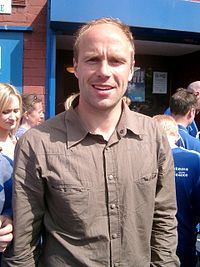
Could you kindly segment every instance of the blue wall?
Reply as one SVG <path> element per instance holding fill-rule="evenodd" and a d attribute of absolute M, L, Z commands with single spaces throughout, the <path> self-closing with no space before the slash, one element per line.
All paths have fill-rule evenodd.
<path fill-rule="evenodd" d="M 23 60 L 23 32 L 14 32 L 0 31 L 0 81 L 10 83 L 17 87 L 17 88 L 21 93 L 22 89 L 22 82 Z"/>
<path fill-rule="evenodd" d="M 50 15 L 50 22 L 69 22 L 76 23 L 74 22 L 82 23 L 95 18 L 108 16 L 111 17 L 115 17 L 119 18 L 130 26 L 139 27 L 155 28 L 182 31 L 193 32 L 200 33 L 200 2 L 196 1 L 180 0 L 154 0 L 150 1 L 146 0 L 125 0 L 121 1 L 113 0 L 67 0 L 51 0 Z"/>

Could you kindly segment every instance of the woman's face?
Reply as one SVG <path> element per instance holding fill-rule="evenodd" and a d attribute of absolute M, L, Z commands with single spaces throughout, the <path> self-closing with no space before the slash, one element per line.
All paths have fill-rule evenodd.
<path fill-rule="evenodd" d="M 7 131 L 9 132 L 15 129 L 20 119 L 21 114 L 20 109 L 20 105 L 18 97 L 14 95 L 11 95 L 10 98 L 10 103 L 0 114 L 0 131 Z"/>
<path fill-rule="evenodd" d="M 41 124 L 44 120 L 44 114 L 42 102 L 38 102 L 40 103 L 35 103 L 33 106 L 33 110 L 29 113 L 28 111 L 25 116 L 27 121 L 31 127 Z"/>

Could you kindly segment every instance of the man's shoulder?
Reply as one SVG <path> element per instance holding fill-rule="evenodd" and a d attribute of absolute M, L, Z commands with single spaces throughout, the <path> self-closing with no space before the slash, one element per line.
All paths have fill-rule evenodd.
<path fill-rule="evenodd" d="M 38 132 L 40 134 L 47 132 L 48 133 L 55 130 L 60 131 L 58 130 L 62 131 L 65 127 L 65 120 L 66 112 L 63 112 L 53 117 L 48 119 L 39 125 L 34 127 L 33 127 L 25 133 L 25 135 L 29 134 L 33 134 Z"/>
<path fill-rule="evenodd" d="M 149 116 L 144 114 L 140 113 L 130 110 L 129 114 L 128 115 L 129 119 L 137 122 L 140 124 L 147 123 L 154 124 L 155 122 L 155 120 L 151 119 L 153 118 Z"/>
<path fill-rule="evenodd" d="M 157 129 L 157 125 L 159 127 L 158 123 L 151 117 L 144 114 L 133 111 L 130 111 L 129 116 L 129 122 L 133 124 L 136 127 L 140 129 L 155 129 L 155 126 Z"/>
<path fill-rule="evenodd" d="M 36 145 L 40 143 L 41 142 L 47 142 L 51 140 L 51 141 L 56 139 L 61 140 L 66 136 L 66 121 L 65 123 L 66 117 L 66 112 L 64 112 L 59 114 L 54 117 L 47 120 L 41 124 L 30 129 L 23 134 L 18 141 L 21 144 L 25 142 L 28 142 Z"/>

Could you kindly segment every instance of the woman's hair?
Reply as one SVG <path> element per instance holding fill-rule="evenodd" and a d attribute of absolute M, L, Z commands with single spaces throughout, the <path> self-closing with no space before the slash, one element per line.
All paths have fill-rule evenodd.
<path fill-rule="evenodd" d="M 128 96 L 124 95 L 122 98 L 128 106 L 130 106 L 132 101 L 131 100 Z"/>
<path fill-rule="evenodd" d="M 11 95 L 12 96 L 16 96 L 18 98 L 19 102 L 20 111 L 22 112 L 22 99 L 20 94 L 17 89 L 13 85 L 6 83 L 0 83 L 0 113 L 1 113 L 9 107 L 12 101 Z"/>
<path fill-rule="evenodd" d="M 6 83 L 0 83 L 0 113 L 2 113 L 7 109 L 8 109 L 12 102 L 13 101 L 12 96 L 16 96 L 18 98 L 19 102 L 20 116 L 22 113 L 22 99 L 20 94 L 16 88 L 16 87 L 10 84 Z M 10 136 L 12 137 L 13 136 L 16 129 L 10 132 Z M 20 118 L 17 124 L 17 128 L 20 122 Z"/>
<path fill-rule="evenodd" d="M 175 120 L 172 116 L 161 114 L 163 115 L 156 115 L 152 118 L 157 121 L 158 121 L 158 123 L 162 126 L 165 131 L 167 135 L 168 136 L 172 136 L 177 137 L 179 135 L 178 128 L 177 124 Z"/>
<path fill-rule="evenodd" d="M 65 101 L 64 104 L 65 110 L 67 110 L 71 107 L 73 102 L 79 95 L 79 93 L 74 93 L 68 97 Z"/>
<path fill-rule="evenodd" d="M 42 101 L 41 97 L 35 94 L 22 94 L 22 110 L 23 114 L 26 112 L 31 113 L 34 109 L 34 105 L 37 103 L 41 103 Z"/>
<path fill-rule="evenodd" d="M 75 35 L 75 39 L 73 48 L 74 56 L 75 61 L 78 61 L 79 47 L 79 45 L 83 35 L 90 29 L 94 26 L 96 25 L 103 24 L 109 24 L 114 25 L 119 28 L 123 32 L 127 39 L 130 44 L 131 52 L 131 61 L 133 64 L 134 60 L 134 53 L 135 49 L 134 45 L 134 41 L 132 33 L 128 25 L 125 24 L 118 19 L 110 18 L 102 18 L 94 20 L 93 20 L 84 25 L 77 31 Z"/>

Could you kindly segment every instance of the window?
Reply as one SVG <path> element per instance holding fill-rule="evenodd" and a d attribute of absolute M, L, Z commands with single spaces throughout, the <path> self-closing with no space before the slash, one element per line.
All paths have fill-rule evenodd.
<path fill-rule="evenodd" d="M 18 6 L 25 7 L 26 5 L 26 0 L 12 0 L 12 6 Z"/>

